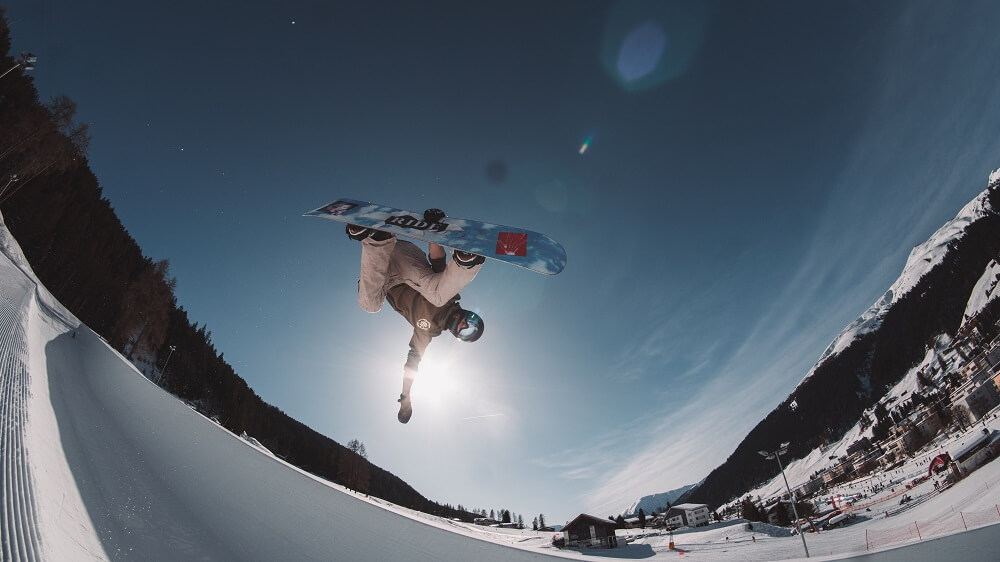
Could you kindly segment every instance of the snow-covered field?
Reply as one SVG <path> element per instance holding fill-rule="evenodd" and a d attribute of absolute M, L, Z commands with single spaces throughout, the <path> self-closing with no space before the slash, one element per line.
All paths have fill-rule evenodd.
<path fill-rule="evenodd" d="M 0 224 L 0 486 L 3 504 L 0 519 L 3 560 L 527 560 L 548 557 L 695 558 L 703 560 L 770 560 L 802 557 L 800 538 L 777 529 L 745 530 L 740 522 L 675 534 L 673 551 L 666 536 L 637 537 L 628 546 L 613 550 L 561 551 L 550 546 L 551 533 L 483 528 L 433 517 L 355 493 L 301 471 L 208 420 L 149 381 L 61 305 L 38 282 L 7 229 Z M 1000 463 L 993 463 L 941 494 L 925 486 L 910 492 L 917 500 L 901 512 L 890 498 L 844 528 L 807 537 L 813 556 L 865 553 L 867 532 L 904 527 L 915 521 L 943 521 L 959 512 L 980 512 L 1000 504 Z M 995 559 L 995 545 L 1000 543 L 1000 524 L 878 554 L 877 559 Z"/>
<path fill-rule="evenodd" d="M 837 558 L 862 556 L 868 554 L 869 542 L 875 543 L 874 550 L 896 549 L 907 560 L 999 560 L 997 546 L 1000 542 L 1000 482 L 1000 463 L 992 462 L 943 492 L 936 491 L 933 479 L 904 492 L 914 500 L 900 505 L 901 496 L 894 494 L 906 490 L 902 484 L 887 489 L 861 503 L 870 505 L 855 512 L 857 516 L 844 526 L 819 533 L 806 533 L 806 544 L 812 557 Z M 748 531 L 743 520 L 715 524 L 707 528 L 674 532 L 675 547 L 685 551 L 685 557 L 696 556 L 705 560 L 778 560 L 805 557 L 801 537 L 790 535 L 788 529 L 757 523 Z M 633 544 L 649 544 L 654 552 L 663 553 L 669 545 L 669 535 L 658 535 L 636 540 Z M 915 523 L 926 540 L 921 540 L 916 533 L 907 538 Z M 982 528 L 980 532 L 963 532 L 966 525 L 971 529 Z M 886 560 L 890 553 L 884 552 L 877 560 Z M 864 486 L 859 483 L 858 490 L 845 489 L 841 492 L 860 491 Z M 642 535 L 640 530 L 630 530 L 631 534 Z M 927 474 L 927 465 L 922 466 L 922 474 Z M 905 466 L 898 476 L 908 473 Z"/>

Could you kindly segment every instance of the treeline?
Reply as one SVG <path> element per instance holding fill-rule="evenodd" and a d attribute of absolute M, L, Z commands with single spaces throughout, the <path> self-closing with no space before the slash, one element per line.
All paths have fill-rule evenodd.
<path fill-rule="evenodd" d="M 88 141 L 87 126 L 74 123 L 75 103 L 63 96 L 47 104 L 41 103 L 30 77 L 18 67 L 0 80 L 0 211 L 40 280 L 65 306 L 124 355 L 157 365 L 162 375 L 157 382 L 236 434 L 247 433 L 289 462 L 324 478 L 419 511 L 471 521 L 475 514 L 430 501 L 394 475 L 374 465 L 362 455 L 313 430 L 260 399 L 213 345 L 208 327 L 197 325 L 176 301 L 168 261 L 151 261 L 123 226 L 90 169 L 85 155 Z M 0 6 L 0 68 L 7 70 L 18 62 L 10 53 L 11 39 L 4 9 Z"/>
<path fill-rule="evenodd" d="M 921 361 L 932 338 L 944 333 L 954 336 L 959 328 L 972 291 L 990 261 L 1000 255 L 1000 181 L 988 188 L 988 214 L 967 227 L 964 236 L 951 242 L 943 261 L 922 277 L 918 284 L 891 307 L 878 329 L 855 340 L 846 350 L 828 359 L 782 403 L 757 424 L 724 463 L 710 473 L 701 486 L 679 500 L 710 504 L 714 508 L 777 476 L 778 463 L 765 461 L 757 451 L 774 451 L 784 442 L 790 442 L 788 461 L 803 457 L 815 448 L 837 441 L 914 366 Z M 992 319 L 1000 315 L 1000 303 L 994 302 L 979 316 Z M 995 323 L 980 322 L 981 329 L 995 331 Z"/>

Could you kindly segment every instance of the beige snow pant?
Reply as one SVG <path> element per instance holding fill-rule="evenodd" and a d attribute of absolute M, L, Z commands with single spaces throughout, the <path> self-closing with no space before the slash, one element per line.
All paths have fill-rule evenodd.
<path fill-rule="evenodd" d="M 387 240 L 375 241 L 370 238 L 362 239 L 361 273 L 359 282 L 358 301 L 361 308 L 370 313 L 378 312 L 381 308 L 388 290 L 401 283 L 405 283 L 415 289 L 434 306 L 439 307 L 445 304 L 474 279 L 482 265 L 467 269 L 460 266 L 452 259 L 448 262 L 444 271 L 439 273 L 433 271 L 425 253 L 413 243 L 393 237 Z"/>

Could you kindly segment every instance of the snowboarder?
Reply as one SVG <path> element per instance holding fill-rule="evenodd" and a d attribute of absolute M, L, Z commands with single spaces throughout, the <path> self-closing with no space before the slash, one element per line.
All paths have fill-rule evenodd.
<path fill-rule="evenodd" d="M 483 335 L 484 325 L 482 318 L 474 312 L 461 308 L 459 291 L 474 279 L 485 260 L 483 256 L 454 250 L 451 261 L 447 263 L 444 247 L 430 242 L 427 255 L 411 241 L 399 240 L 391 233 L 349 224 L 345 228 L 348 238 L 362 242 L 361 271 L 358 287 L 358 302 L 361 308 L 370 313 L 378 312 L 386 300 L 414 328 L 404 369 L 398 421 L 407 424 L 412 414 L 410 391 L 420 361 L 431 339 L 448 330 L 460 341 L 476 342 Z M 424 213 L 425 221 L 433 223 L 439 222 L 446 216 L 439 209 L 429 209 Z"/>

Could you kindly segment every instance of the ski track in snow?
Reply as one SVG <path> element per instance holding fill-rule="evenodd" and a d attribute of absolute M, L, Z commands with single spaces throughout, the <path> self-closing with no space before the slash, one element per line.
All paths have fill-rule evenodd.
<path fill-rule="evenodd" d="M 0 286 L 0 419 L 4 420 L 3 430 L 0 434 L 0 486 L 3 498 L 3 510 L 0 519 L 0 532 L 3 548 L 3 560 L 15 560 L 32 561 L 41 559 L 34 485 L 25 444 L 28 420 L 27 415 L 30 383 L 29 372 L 26 364 L 27 350 L 23 311 L 28 309 L 34 292 L 22 286 L 12 292 L 9 287 Z"/>

